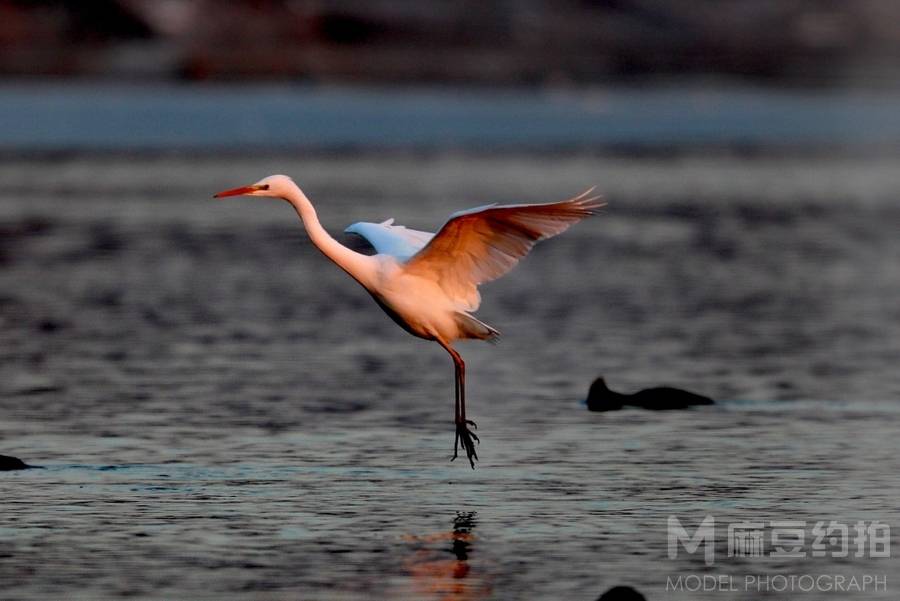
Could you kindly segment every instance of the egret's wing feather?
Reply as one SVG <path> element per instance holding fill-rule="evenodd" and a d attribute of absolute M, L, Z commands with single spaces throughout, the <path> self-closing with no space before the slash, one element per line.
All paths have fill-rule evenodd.
<path fill-rule="evenodd" d="M 366 239 L 375 249 L 377 253 L 391 255 L 401 260 L 405 260 L 414 255 L 428 243 L 435 234 L 416 230 L 393 224 L 393 218 L 381 223 L 375 223 L 361 222 L 353 224 L 345 229 L 345 233 L 355 233 Z"/>
<path fill-rule="evenodd" d="M 561 233 L 580 220 L 593 214 L 604 204 L 590 189 L 576 197 L 565 201 L 543 204 L 490 205 L 455 213 L 425 247 L 408 261 L 405 268 L 408 273 L 432 279 L 465 310 L 474 311 L 480 303 L 477 285 L 496 279 L 509 271 L 530 251 L 537 242 Z"/>

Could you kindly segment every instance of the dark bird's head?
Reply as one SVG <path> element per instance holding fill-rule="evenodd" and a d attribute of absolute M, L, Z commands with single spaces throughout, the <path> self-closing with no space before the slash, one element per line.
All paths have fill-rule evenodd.
<path fill-rule="evenodd" d="M 629 586 L 616 586 L 609 589 L 598 598 L 597 601 L 646 601 L 646 599 L 640 592 Z"/>
<path fill-rule="evenodd" d="M 589 396 L 591 396 L 595 393 L 599 394 L 603 392 L 609 392 L 609 389 L 603 377 L 597 377 L 592 384 L 589 391 Z"/>
<path fill-rule="evenodd" d="M 609 389 L 603 377 L 597 377 L 590 387 L 586 402 L 589 410 L 594 411 L 604 411 L 617 410 L 623 407 L 619 394 L 614 392 Z"/>

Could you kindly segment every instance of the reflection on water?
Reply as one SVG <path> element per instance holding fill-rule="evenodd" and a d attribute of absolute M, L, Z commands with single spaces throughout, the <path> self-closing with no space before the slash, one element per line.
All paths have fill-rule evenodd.
<path fill-rule="evenodd" d="M 427 599 L 433 599 L 441 601 L 467 601 L 485 598 L 492 592 L 487 577 L 473 560 L 476 538 L 473 532 L 477 524 L 476 512 L 457 512 L 451 531 L 441 532 L 418 536 L 409 536 L 404 539 L 417 547 L 412 555 L 405 563 L 405 567 L 412 580 L 413 587 L 418 595 L 425 595 Z M 449 558 L 447 554 L 452 554 L 453 558 Z"/>

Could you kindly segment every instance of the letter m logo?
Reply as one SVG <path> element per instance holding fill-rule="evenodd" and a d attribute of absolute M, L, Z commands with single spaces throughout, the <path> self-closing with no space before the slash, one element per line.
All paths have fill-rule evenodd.
<path fill-rule="evenodd" d="M 676 559 L 678 554 L 678 545 L 681 544 L 687 553 L 691 554 L 696 553 L 702 543 L 704 547 L 704 560 L 706 565 L 712 565 L 714 561 L 714 547 L 715 521 L 713 515 L 707 515 L 691 537 L 676 516 L 668 516 L 668 559 Z"/>

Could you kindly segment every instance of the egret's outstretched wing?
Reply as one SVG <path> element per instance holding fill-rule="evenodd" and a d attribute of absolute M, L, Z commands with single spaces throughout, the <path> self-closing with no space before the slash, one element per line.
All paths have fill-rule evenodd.
<path fill-rule="evenodd" d="M 366 239 L 375 249 L 377 253 L 391 255 L 403 261 L 407 260 L 418 252 L 433 238 L 435 234 L 411 229 L 404 226 L 393 225 L 393 218 L 380 223 L 373 223 L 363 222 L 355 223 L 345 229 L 345 233 L 355 233 Z"/>
<path fill-rule="evenodd" d="M 560 234 L 573 224 L 591 215 L 604 204 L 598 197 L 591 196 L 592 188 L 567 201 L 544 204 L 492 205 L 455 213 L 427 245 L 407 262 L 405 268 L 408 273 L 436 280 L 444 291 L 465 310 L 474 311 L 480 303 L 477 285 L 495 279 L 505 274 L 541 240 Z"/>

